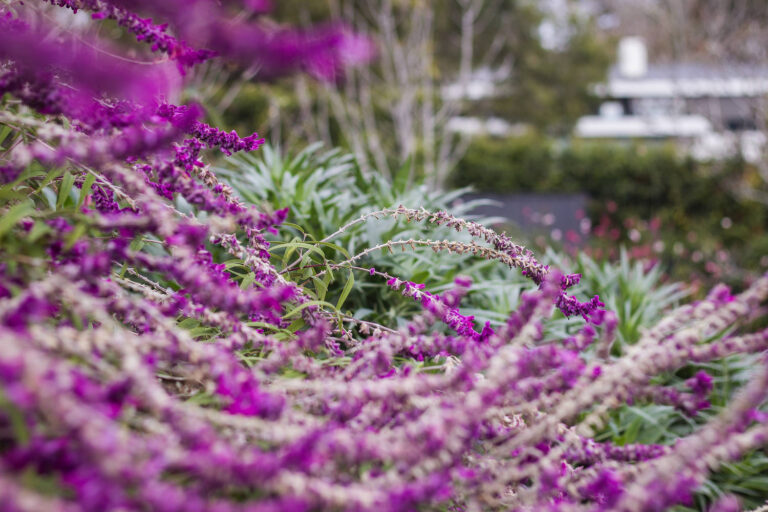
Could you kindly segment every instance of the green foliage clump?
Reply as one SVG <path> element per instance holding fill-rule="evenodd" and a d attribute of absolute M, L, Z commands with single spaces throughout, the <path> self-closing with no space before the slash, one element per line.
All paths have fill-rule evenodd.
<path fill-rule="evenodd" d="M 741 200 L 736 193 L 741 185 L 749 186 L 757 172 L 743 161 L 736 159 L 718 162 L 699 162 L 688 156 L 682 156 L 670 145 L 646 144 L 589 143 L 577 140 L 566 147 L 559 147 L 550 139 L 533 134 L 512 138 L 484 138 L 474 141 L 452 177 L 456 186 L 472 186 L 478 190 L 498 193 L 543 192 L 586 193 L 589 197 L 589 214 L 593 226 L 603 225 L 594 234 L 614 247 L 620 243 L 648 246 L 648 250 L 636 252 L 640 256 L 661 258 L 675 273 L 675 278 L 684 279 L 693 272 L 711 274 L 717 279 L 742 276 L 738 268 L 757 268 L 768 244 L 768 211 L 759 203 Z M 655 250 L 649 250 L 653 242 L 660 242 Z M 703 257 L 720 253 L 714 258 Z M 634 237 L 629 234 L 637 229 Z"/>
<path fill-rule="evenodd" d="M 339 150 L 322 151 L 320 145 L 312 145 L 293 157 L 269 146 L 263 147 L 258 155 L 236 155 L 229 160 L 227 168 L 217 169 L 217 174 L 225 178 L 246 201 L 255 204 L 270 204 L 277 208 L 290 206 L 288 229 L 283 230 L 281 243 L 314 243 L 325 239 L 364 214 L 401 205 L 419 205 L 430 211 L 450 210 L 454 215 L 474 218 L 466 213 L 481 202 L 457 202 L 466 189 L 445 192 L 429 189 L 425 184 L 409 182 L 409 167 L 402 167 L 392 183 L 377 174 L 365 174 L 352 156 Z M 376 252 L 376 269 L 425 285 L 432 292 L 439 293 L 452 287 L 457 275 L 469 275 L 475 283 L 466 303 L 468 314 L 474 314 L 478 322 L 502 323 L 510 310 L 514 309 L 520 294 L 533 286 L 525 278 L 490 261 L 474 258 L 468 255 L 399 250 L 392 253 Z M 350 255 L 392 240 L 423 239 L 468 241 L 466 237 L 448 228 L 432 228 L 387 217 L 351 226 L 321 245 L 321 251 L 306 256 L 315 259 L 317 265 L 343 260 Z M 410 315 L 419 310 L 418 304 L 389 289 L 382 280 L 358 278 L 343 308 L 357 318 L 384 323 L 404 324 Z M 347 282 L 345 272 L 329 283 L 328 297 L 341 293 Z"/>

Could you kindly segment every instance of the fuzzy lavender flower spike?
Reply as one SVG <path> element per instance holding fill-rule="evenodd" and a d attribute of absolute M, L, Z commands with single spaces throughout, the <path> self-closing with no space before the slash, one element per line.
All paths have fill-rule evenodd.
<path fill-rule="evenodd" d="M 183 75 L 186 70 L 215 56 L 215 51 L 191 48 L 186 42 L 178 40 L 167 32 L 167 25 L 156 25 L 149 19 L 142 18 L 134 13 L 102 0 L 48 0 L 51 4 L 68 8 L 76 13 L 81 9 L 90 11 L 93 20 L 113 19 L 119 25 L 135 35 L 136 40 L 150 45 L 153 52 L 162 52 L 176 61 L 179 65 L 179 70 Z"/>
<path fill-rule="evenodd" d="M 337 78 L 346 67 L 368 62 L 376 53 L 371 39 L 355 33 L 343 25 L 333 25 L 307 30 L 277 28 L 258 21 L 254 23 L 244 22 L 232 17 L 220 6 L 214 3 L 198 0 L 187 1 L 175 0 L 157 3 L 144 0 L 116 0 L 110 2 L 128 11 L 147 13 L 157 22 L 170 24 L 182 40 L 190 43 L 193 47 L 210 51 L 217 55 L 245 66 L 258 68 L 261 77 L 269 78 L 295 71 L 305 71 L 319 78 L 328 80 Z M 262 2 L 251 6 L 262 12 L 269 7 Z"/>
<path fill-rule="evenodd" d="M 54 27 L 43 25 L 33 28 L 18 29 L 14 22 L 14 18 L 0 17 L 0 58 L 11 61 L 17 70 L 30 80 L 56 75 L 60 81 L 67 84 L 89 98 L 95 98 L 106 94 L 115 98 L 130 100 L 140 104 L 148 104 L 160 97 L 174 97 L 180 85 L 178 73 L 164 64 L 145 66 L 134 64 L 109 55 L 117 50 L 97 50 L 107 46 L 102 40 L 83 41 L 72 37 L 58 36 L 58 41 L 50 41 L 50 35 L 55 32 Z"/>

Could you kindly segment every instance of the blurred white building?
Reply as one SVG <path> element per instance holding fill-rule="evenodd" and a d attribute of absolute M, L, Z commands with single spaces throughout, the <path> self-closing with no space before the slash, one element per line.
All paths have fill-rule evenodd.
<path fill-rule="evenodd" d="M 765 134 L 757 129 L 763 124 L 759 116 L 765 117 L 768 112 L 761 108 L 768 93 L 768 68 L 751 66 L 716 66 L 681 63 L 666 65 L 649 64 L 644 42 L 635 36 L 620 41 L 617 65 L 610 71 L 607 82 L 598 86 L 595 91 L 605 99 L 598 114 L 581 118 L 575 128 L 575 136 L 585 138 L 624 139 L 674 139 L 698 158 L 705 159 L 723 157 L 738 151 L 747 159 L 759 158 L 766 139 Z"/>

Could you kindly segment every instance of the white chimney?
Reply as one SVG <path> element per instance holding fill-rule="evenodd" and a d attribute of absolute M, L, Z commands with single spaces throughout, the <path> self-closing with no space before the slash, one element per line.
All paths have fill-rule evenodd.
<path fill-rule="evenodd" d="M 618 60 L 619 72 L 624 76 L 630 78 L 636 78 L 644 76 L 647 70 L 647 51 L 644 41 L 639 37 L 625 37 L 620 40 L 618 51 Z"/>

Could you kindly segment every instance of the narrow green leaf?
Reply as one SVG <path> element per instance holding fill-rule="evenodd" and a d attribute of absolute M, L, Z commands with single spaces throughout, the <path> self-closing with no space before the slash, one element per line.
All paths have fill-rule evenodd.
<path fill-rule="evenodd" d="M 302 311 L 307 308 L 313 306 L 317 306 L 326 307 L 336 312 L 336 307 L 332 304 L 328 302 L 321 300 L 312 300 L 301 304 L 286 314 L 283 318 L 290 318 L 297 315 Z"/>
<path fill-rule="evenodd" d="M 22 444 L 26 444 L 29 439 L 29 434 L 24 416 L 21 410 L 17 408 L 15 404 L 5 396 L 2 389 L 0 389 L 0 410 L 3 410 L 7 415 L 10 420 L 13 436 Z"/>
<path fill-rule="evenodd" d="M 296 229 L 301 233 L 303 234 L 305 233 L 304 229 L 300 226 L 296 224 L 288 222 L 284 222 L 283 221 L 282 226 L 289 227 Z"/>
<path fill-rule="evenodd" d="M 202 406 L 214 404 L 218 403 L 218 399 L 209 393 L 207 392 L 201 392 L 187 399 L 187 403 L 196 404 Z"/>
<path fill-rule="evenodd" d="M 74 178 L 71 173 L 67 171 L 64 175 L 60 184 L 59 187 L 56 205 L 56 210 L 61 209 L 64 205 L 74 183 Z"/>
<path fill-rule="evenodd" d="M 322 280 L 316 277 L 312 276 L 312 280 L 315 284 L 315 288 L 317 291 L 317 295 L 320 300 L 325 300 L 328 288 L 327 284 Z"/>
<path fill-rule="evenodd" d="M 62 169 L 53 169 L 48 173 L 46 177 L 41 183 L 36 191 L 37 194 L 42 191 L 55 179 L 62 173 Z"/>
<path fill-rule="evenodd" d="M 284 254 L 283 258 L 286 262 L 290 261 L 291 256 L 296 249 L 296 246 L 292 246 L 288 248 Z M 291 241 L 292 243 L 295 242 L 299 242 L 301 241 L 298 237 L 294 237 Z"/>
<path fill-rule="evenodd" d="M 334 274 L 329 262 L 327 260 L 325 263 L 325 270 L 326 274 L 325 275 L 324 280 L 327 286 L 330 282 L 330 281 L 334 279 Z"/>
<path fill-rule="evenodd" d="M 225 262 L 224 261 L 225 268 L 226 270 L 230 270 L 235 267 L 240 267 L 244 269 L 245 269 L 249 268 L 245 266 L 242 260 L 238 259 L 232 259 Z"/>
<path fill-rule="evenodd" d="M 255 278 L 255 273 L 253 272 L 249 272 L 243 279 L 240 284 L 240 288 L 243 290 L 247 289 L 254 282 Z"/>
<path fill-rule="evenodd" d="M 311 252 L 319 253 L 321 257 L 324 256 L 322 250 L 315 246 L 307 243 L 301 242 L 294 241 L 285 243 L 277 242 L 273 242 L 269 249 L 270 253 L 279 249 L 285 248 L 287 250 L 293 249 L 294 250 L 298 248 L 305 249 Z"/>
<path fill-rule="evenodd" d="M 303 319 L 302 318 L 298 318 L 292 322 L 286 329 L 292 333 L 296 332 L 303 327 L 304 327 L 305 323 Z"/>
<path fill-rule="evenodd" d="M 33 211 L 31 204 L 27 202 L 23 202 L 14 206 L 0 217 L 0 238 L 15 225 L 19 220 Z"/>
<path fill-rule="evenodd" d="M 42 221 L 37 221 L 33 226 L 28 236 L 28 240 L 33 243 L 45 234 L 52 231 L 52 229 Z"/>
<path fill-rule="evenodd" d="M 80 195 L 77 204 L 78 211 L 81 208 L 91 190 L 92 186 L 95 181 L 95 175 L 89 173 L 86 177 L 84 182 L 80 191 Z"/>
<path fill-rule="evenodd" d="M 11 127 L 7 125 L 4 125 L 2 129 L 1 131 L 0 129 L 0 144 L 2 144 L 11 131 Z"/>
<path fill-rule="evenodd" d="M 352 289 L 354 284 L 354 277 L 353 272 L 354 271 L 350 270 L 348 275 L 348 279 L 342 291 L 337 303 L 336 308 L 340 311 Z"/>
<path fill-rule="evenodd" d="M 14 189 L 16 187 L 16 183 L 12 182 L 0 188 L 0 202 L 6 202 L 14 200 L 18 200 L 22 199 L 27 196 L 23 194 Z"/>
<path fill-rule="evenodd" d="M 41 193 L 42 193 L 50 209 L 55 209 L 56 203 L 56 194 L 50 187 L 46 186 L 41 189 Z"/>
<path fill-rule="evenodd" d="M 254 322 L 246 322 L 247 326 L 259 329 L 263 329 L 268 330 L 272 332 L 279 332 L 290 335 L 294 333 L 287 329 L 278 327 L 273 324 L 268 323 L 264 322 L 258 322 L 252 321 Z"/>
<path fill-rule="evenodd" d="M 178 323 L 178 326 L 184 329 L 190 329 L 196 327 L 200 325 L 199 321 L 193 318 L 185 318 L 185 319 Z"/>
<path fill-rule="evenodd" d="M 71 248 L 78 239 L 86 232 L 87 228 L 85 224 L 80 223 L 75 225 L 74 229 L 69 234 L 66 241 L 65 248 L 67 249 Z"/>
<path fill-rule="evenodd" d="M 205 326 L 198 326 L 200 327 L 193 328 L 189 330 L 189 335 L 193 338 L 197 339 L 205 336 L 209 336 L 216 333 L 218 330 L 217 328 Z"/>

